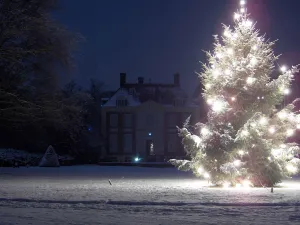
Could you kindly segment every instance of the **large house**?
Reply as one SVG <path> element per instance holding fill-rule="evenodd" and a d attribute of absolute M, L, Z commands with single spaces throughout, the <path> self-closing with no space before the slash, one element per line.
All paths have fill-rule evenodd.
<path fill-rule="evenodd" d="M 126 78 L 126 73 L 120 73 L 120 87 L 102 106 L 101 114 L 102 122 L 102 133 L 107 141 L 107 143 L 102 152 L 101 160 L 105 160 L 109 159 L 121 162 L 130 161 L 137 157 L 141 158 L 144 161 L 162 161 L 174 157 L 181 157 L 185 156 L 182 144 L 178 134 L 176 126 L 182 126 L 183 122 L 190 116 L 195 122 L 198 118 L 199 112 L 199 106 L 195 102 L 188 98 L 187 94 L 180 88 L 180 74 L 174 74 L 174 82 L 170 84 L 146 83 L 143 77 L 139 77 L 136 83 L 127 83 Z"/>

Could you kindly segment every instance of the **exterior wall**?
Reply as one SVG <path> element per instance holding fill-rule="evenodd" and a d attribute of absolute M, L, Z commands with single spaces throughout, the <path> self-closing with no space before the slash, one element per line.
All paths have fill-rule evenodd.
<path fill-rule="evenodd" d="M 184 148 L 183 147 L 181 143 L 181 139 L 178 135 L 178 132 L 176 127 L 182 127 L 184 122 L 185 122 L 188 117 L 191 116 L 191 122 L 192 124 L 200 118 L 198 118 L 199 112 L 199 108 L 183 107 L 174 107 L 172 108 L 166 108 L 165 115 L 164 113 L 165 118 L 164 122 L 165 122 L 164 132 L 165 136 L 165 149 L 164 153 L 166 158 L 182 157 L 185 156 Z"/>
<path fill-rule="evenodd" d="M 147 140 L 152 140 L 153 144 L 154 154 L 157 156 L 163 156 L 164 154 L 164 109 L 161 105 L 151 101 L 146 103 L 135 109 L 136 116 L 137 120 L 136 127 L 136 147 L 138 154 L 143 157 L 147 157 L 146 146 Z"/>
<path fill-rule="evenodd" d="M 101 130 L 106 140 L 106 146 L 102 150 L 101 158 L 105 158 L 111 156 L 122 156 L 124 157 L 120 160 L 125 162 L 126 158 L 131 158 L 131 156 L 136 154 L 135 142 L 136 136 L 136 127 L 135 129 L 136 124 L 135 113 L 133 112 L 131 107 L 105 107 L 102 111 L 102 121 L 103 121 L 102 125 Z"/>
<path fill-rule="evenodd" d="M 128 106 L 122 107 L 102 107 L 102 125 L 101 130 L 107 140 L 107 145 L 102 151 L 102 157 L 118 156 L 119 160 L 122 161 L 130 160 L 136 155 L 145 159 L 150 157 L 146 147 L 149 142 L 153 140 L 153 147 L 155 156 L 150 156 L 159 161 L 169 158 L 185 155 L 181 144 L 181 140 L 178 136 L 176 126 L 181 127 L 186 118 L 191 114 L 194 121 L 198 121 L 199 109 L 198 107 L 184 107 L 164 106 L 151 101 L 149 101 L 139 106 L 132 107 Z M 124 143 L 129 137 L 131 140 L 132 146 L 132 150 L 124 149 Z M 124 116 L 124 114 L 132 114 L 132 126 L 128 126 L 128 117 Z M 119 118 L 114 122 L 110 121 L 110 115 L 114 115 L 115 118 Z M 124 126 L 127 124 L 126 129 Z"/>

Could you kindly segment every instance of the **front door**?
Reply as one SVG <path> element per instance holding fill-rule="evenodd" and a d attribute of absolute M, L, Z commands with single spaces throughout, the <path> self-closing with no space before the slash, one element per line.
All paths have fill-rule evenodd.
<path fill-rule="evenodd" d="M 148 140 L 150 139 L 146 140 L 146 153 L 147 161 L 155 161 L 155 156 L 154 145 L 153 140 Z"/>

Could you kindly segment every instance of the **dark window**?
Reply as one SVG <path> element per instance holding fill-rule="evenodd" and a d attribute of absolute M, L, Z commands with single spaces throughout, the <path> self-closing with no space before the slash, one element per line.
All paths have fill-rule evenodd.
<path fill-rule="evenodd" d="M 129 90 L 129 94 L 135 96 L 136 92 L 135 88 L 130 88 Z"/>
<path fill-rule="evenodd" d="M 128 106 L 128 100 L 126 99 L 119 99 L 117 100 L 116 101 L 116 105 L 120 107 Z"/>
<path fill-rule="evenodd" d="M 179 126 L 178 121 L 178 115 L 175 113 L 168 113 L 167 116 L 167 123 L 168 127 L 176 127 L 178 124 Z"/>
<path fill-rule="evenodd" d="M 109 139 L 109 152 L 112 153 L 118 153 L 118 135 L 116 134 L 110 134 Z"/>
<path fill-rule="evenodd" d="M 124 134 L 123 137 L 123 152 L 126 153 L 132 153 L 133 151 L 133 143 L 132 138 L 133 138 L 132 134 Z"/>
<path fill-rule="evenodd" d="M 168 134 L 167 141 L 167 151 L 170 152 L 177 152 L 178 144 L 178 136 L 175 132 L 174 134 Z"/>
<path fill-rule="evenodd" d="M 125 128 L 129 128 L 133 127 L 133 114 L 132 114 L 127 113 L 123 115 L 123 125 Z"/>
<path fill-rule="evenodd" d="M 150 126 L 149 127 L 154 125 L 154 118 L 153 114 L 147 114 L 146 117 L 146 126 Z"/>
<path fill-rule="evenodd" d="M 118 114 L 110 114 L 109 123 L 110 121 L 110 127 L 118 127 Z"/>
<path fill-rule="evenodd" d="M 181 98 L 177 98 L 179 99 L 174 99 L 174 103 L 173 101 L 174 105 L 175 106 L 183 106 L 185 104 L 185 100 Z"/>

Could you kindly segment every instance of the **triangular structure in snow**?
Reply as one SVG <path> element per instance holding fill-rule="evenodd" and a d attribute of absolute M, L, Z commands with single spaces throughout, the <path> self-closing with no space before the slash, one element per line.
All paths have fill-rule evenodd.
<path fill-rule="evenodd" d="M 40 162 L 39 166 L 42 167 L 58 167 L 60 166 L 58 158 L 58 156 L 55 151 L 53 147 L 50 145 L 47 149 L 43 157 Z"/>

